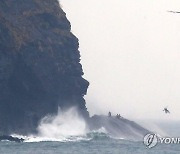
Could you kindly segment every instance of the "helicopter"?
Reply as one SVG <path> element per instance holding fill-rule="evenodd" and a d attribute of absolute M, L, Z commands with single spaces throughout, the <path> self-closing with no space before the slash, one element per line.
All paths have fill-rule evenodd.
<path fill-rule="evenodd" d="M 170 115 L 170 112 L 167 108 L 166 106 L 163 111 L 167 114 L 169 113 Z"/>

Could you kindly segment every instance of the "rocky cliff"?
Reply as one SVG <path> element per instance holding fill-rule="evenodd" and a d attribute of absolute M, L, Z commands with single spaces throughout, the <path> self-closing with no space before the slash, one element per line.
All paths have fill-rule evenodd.
<path fill-rule="evenodd" d="M 86 93 L 89 82 L 82 78 L 83 73 L 81 64 L 80 63 L 80 57 L 78 40 L 71 32 L 71 26 L 57 0 L 1 0 L 0 3 L 0 132 L 8 134 L 9 133 L 19 133 L 24 134 L 35 131 L 35 129 L 40 119 L 46 115 L 57 112 L 58 106 L 65 108 L 71 106 L 77 106 L 80 112 L 86 117 L 88 114 L 83 97 Z"/>

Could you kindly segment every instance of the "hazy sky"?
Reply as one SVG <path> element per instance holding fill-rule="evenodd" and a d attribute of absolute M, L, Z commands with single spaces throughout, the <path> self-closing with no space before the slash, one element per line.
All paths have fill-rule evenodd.
<path fill-rule="evenodd" d="M 180 120 L 180 34 L 180 14 L 169 13 L 168 10 L 180 11 L 180 0 L 61 0 L 61 4 L 68 17 L 72 25 L 72 31 L 80 40 L 81 61 L 85 74 L 84 76 L 90 83 L 87 96 L 85 97 L 90 114 L 101 113 L 106 114 L 110 110 L 114 114 L 119 113 L 128 118 L 169 119 L 173 119 Z M 172 113 L 169 115 L 165 115 L 162 110 L 167 105 Z"/>

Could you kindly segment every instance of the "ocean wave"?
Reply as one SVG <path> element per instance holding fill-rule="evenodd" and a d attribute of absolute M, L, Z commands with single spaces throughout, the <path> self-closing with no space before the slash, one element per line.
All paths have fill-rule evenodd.
<path fill-rule="evenodd" d="M 104 127 L 101 128 L 96 130 L 89 130 L 87 125 L 84 119 L 80 116 L 79 115 L 76 109 L 77 108 L 72 108 L 66 111 L 63 111 L 59 108 L 57 115 L 52 115 L 54 116 L 49 115 L 43 118 L 40 123 L 37 129 L 37 133 L 36 135 L 32 134 L 32 135 L 25 136 L 14 134 L 12 134 L 13 137 L 22 138 L 24 139 L 24 142 L 70 142 L 87 141 L 92 140 L 111 139 L 124 139 L 122 138 L 117 138 L 113 137 L 108 133 Z"/>
<path fill-rule="evenodd" d="M 103 139 L 109 140 L 113 139 L 120 140 L 125 140 L 122 138 L 115 138 L 113 137 L 109 134 L 108 134 L 106 130 L 103 127 L 97 130 L 89 131 L 87 134 L 79 136 L 70 136 L 66 137 L 59 136 L 54 137 L 56 138 L 43 136 L 33 135 L 25 136 L 14 134 L 12 134 L 13 137 L 22 138 L 25 140 L 23 141 L 27 143 L 36 142 L 79 142 L 83 141 L 100 140 L 105 140 Z"/>

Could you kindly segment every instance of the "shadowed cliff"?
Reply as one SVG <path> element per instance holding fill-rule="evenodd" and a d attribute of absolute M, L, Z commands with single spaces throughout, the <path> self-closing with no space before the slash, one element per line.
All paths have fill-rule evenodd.
<path fill-rule="evenodd" d="M 89 84 L 86 80 L 82 78 L 83 72 L 80 62 L 79 44 L 77 39 L 71 32 L 71 26 L 57 0 L 18 0 L 14 1 L 10 0 L 1 0 L 0 3 L 0 134 L 6 134 L 8 135 L 13 133 L 22 134 L 27 134 L 36 133 L 38 125 L 42 118 L 48 115 L 57 116 L 59 106 L 63 111 L 71 107 L 75 107 L 86 122 L 91 131 L 103 127 L 112 135 L 131 139 L 138 138 L 142 138 L 145 133 L 150 132 L 135 123 L 125 119 L 116 119 L 112 117 L 100 116 L 94 116 L 89 119 L 89 114 L 86 108 L 84 97 L 87 91 Z M 18 140 L 9 136 L 1 136 L 1 140 L 5 139 L 12 140 Z M 71 126 L 70 124 L 70 129 L 75 129 Z M 56 125 L 58 126 L 63 123 L 59 123 Z M 69 116 L 73 118 L 73 114 Z"/>
<path fill-rule="evenodd" d="M 67 20 L 66 15 L 60 7 L 57 0 L 18 0 L 14 1 L 10 0 L 1 0 L 0 3 L 0 131 L 7 134 L 11 132 L 25 134 L 30 132 L 34 132 L 41 118 L 48 114 L 56 113 L 59 105 L 62 109 L 71 106 L 77 106 L 80 112 L 83 116 L 88 117 L 88 113 L 85 105 L 85 101 L 83 97 L 86 93 L 89 82 L 82 78 L 83 73 L 81 64 L 80 63 L 80 57 L 78 40 L 71 32 L 71 26 L 69 21 Z"/>

